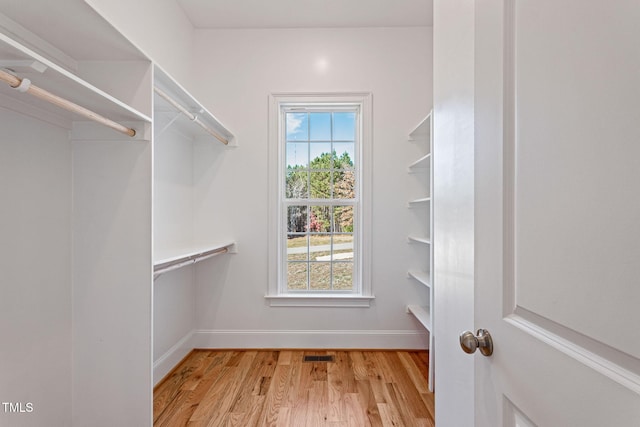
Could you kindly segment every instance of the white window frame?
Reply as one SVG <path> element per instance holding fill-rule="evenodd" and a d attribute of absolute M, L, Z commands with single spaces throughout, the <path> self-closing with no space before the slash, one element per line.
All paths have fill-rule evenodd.
<path fill-rule="evenodd" d="M 266 296 L 271 306 L 288 306 L 353 307 L 369 307 L 373 296 L 371 281 L 371 207 L 372 95 L 368 93 L 321 93 L 295 94 L 286 93 L 269 95 L 269 137 L 268 144 L 269 188 L 269 269 L 268 290 Z M 336 291 L 299 291 L 291 292 L 286 287 L 286 258 L 284 238 L 286 227 L 286 218 L 284 218 L 284 188 L 285 148 L 282 142 L 284 129 L 283 108 L 297 106 L 327 107 L 350 105 L 357 106 L 360 112 L 359 127 L 360 140 L 356 150 L 356 193 L 359 197 L 355 223 L 358 228 L 354 235 L 354 251 L 356 255 L 354 262 L 354 288 L 352 292 Z"/>

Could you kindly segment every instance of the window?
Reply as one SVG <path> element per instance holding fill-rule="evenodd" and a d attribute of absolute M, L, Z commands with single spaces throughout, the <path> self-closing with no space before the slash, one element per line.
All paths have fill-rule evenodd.
<path fill-rule="evenodd" d="M 273 95 L 271 108 L 270 167 L 271 229 L 270 286 L 268 294 L 272 305 L 313 305 L 368 305 L 371 293 L 367 271 L 368 265 L 367 225 L 370 214 L 368 207 L 367 150 L 369 136 L 370 96 L 277 96 Z"/>
<path fill-rule="evenodd" d="M 285 130 L 282 134 L 282 143 L 285 148 L 283 212 L 286 212 L 286 232 L 283 248 L 286 252 L 286 273 L 283 278 L 288 292 L 305 291 L 353 292 L 354 288 L 354 260 L 358 256 L 353 240 L 358 233 L 357 211 L 358 207 L 356 150 L 359 142 L 359 109 L 355 106 L 341 107 L 337 106 L 315 107 L 286 107 L 282 106 L 282 114 Z"/>

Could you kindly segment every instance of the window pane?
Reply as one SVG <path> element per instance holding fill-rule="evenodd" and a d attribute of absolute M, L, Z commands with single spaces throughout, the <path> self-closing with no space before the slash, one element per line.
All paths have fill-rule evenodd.
<path fill-rule="evenodd" d="M 353 233 L 353 225 L 354 211 L 353 206 L 334 206 L 333 224 L 332 231 L 338 233 Z"/>
<path fill-rule="evenodd" d="M 287 262 L 287 290 L 307 290 L 308 265 L 306 262 Z"/>
<path fill-rule="evenodd" d="M 331 113 L 310 113 L 310 140 L 317 141 L 331 141 Z"/>
<path fill-rule="evenodd" d="M 353 290 L 353 262 L 333 262 L 333 289 L 338 290 Z"/>
<path fill-rule="evenodd" d="M 332 173 L 328 171 L 326 172 L 310 172 L 311 198 L 326 199 L 331 198 L 332 194 L 331 181 L 331 177 Z"/>
<path fill-rule="evenodd" d="M 353 169 L 355 165 L 355 143 L 333 143 L 333 149 L 335 153 L 334 168 L 337 169 Z"/>
<path fill-rule="evenodd" d="M 311 161 L 310 165 L 311 169 L 325 169 L 327 170 L 332 168 L 331 147 L 331 142 L 315 142 L 309 144 L 310 148 L 310 157 Z"/>
<path fill-rule="evenodd" d="M 353 243 L 353 234 L 334 234 L 332 241 L 332 247 L 333 261 L 352 261 L 354 248 Z"/>
<path fill-rule="evenodd" d="M 323 234 L 319 235 L 313 234 L 308 237 L 310 237 L 310 254 L 309 256 L 311 261 L 331 261 L 331 234 Z"/>
<path fill-rule="evenodd" d="M 308 231 L 312 233 L 324 233 L 330 231 L 331 219 L 331 206 L 312 206 L 311 208 Z"/>
<path fill-rule="evenodd" d="M 285 193 L 287 198 L 295 198 L 297 199 L 308 198 L 308 171 L 304 170 L 294 170 L 288 170 L 285 181 Z"/>
<path fill-rule="evenodd" d="M 309 157 L 309 144 L 305 142 L 299 142 L 295 143 L 286 143 L 286 166 L 288 169 L 306 167 L 308 166 Z"/>
<path fill-rule="evenodd" d="M 286 113 L 286 137 L 287 141 L 304 141 L 308 140 L 308 113 Z"/>
<path fill-rule="evenodd" d="M 289 206 L 288 209 L 287 225 L 287 229 L 288 233 L 303 233 L 307 232 L 308 226 L 307 210 L 307 206 Z"/>
<path fill-rule="evenodd" d="M 331 288 L 331 262 L 311 262 L 309 275 L 310 281 L 309 285 L 310 289 L 315 290 L 327 290 Z"/>
<path fill-rule="evenodd" d="M 336 199 L 351 199 L 355 198 L 355 174 L 351 171 L 335 171 L 333 174 L 333 190 L 334 192 L 333 197 Z"/>
<path fill-rule="evenodd" d="M 304 261 L 308 260 L 308 235 L 290 234 L 287 237 L 287 261 Z"/>
<path fill-rule="evenodd" d="M 356 114 L 353 112 L 337 112 L 333 114 L 333 141 L 355 141 L 356 119 Z"/>

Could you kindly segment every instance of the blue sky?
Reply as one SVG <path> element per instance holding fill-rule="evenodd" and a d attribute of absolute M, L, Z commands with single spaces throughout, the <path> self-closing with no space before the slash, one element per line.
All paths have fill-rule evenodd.
<path fill-rule="evenodd" d="M 287 166 L 307 166 L 309 159 L 313 159 L 321 154 L 330 152 L 332 147 L 339 157 L 346 151 L 352 160 L 355 160 L 356 113 L 352 112 L 315 112 L 311 113 L 303 112 L 286 113 L 287 162 Z"/>

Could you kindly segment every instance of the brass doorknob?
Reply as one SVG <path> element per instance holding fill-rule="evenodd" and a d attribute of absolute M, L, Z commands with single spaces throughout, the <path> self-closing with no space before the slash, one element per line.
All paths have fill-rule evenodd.
<path fill-rule="evenodd" d="M 466 331 L 461 334 L 459 338 L 461 348 L 468 354 L 472 354 L 479 348 L 481 353 L 485 356 L 491 356 L 493 352 L 493 342 L 490 333 L 484 329 L 478 329 L 477 334 L 474 335 L 472 331 Z"/>

